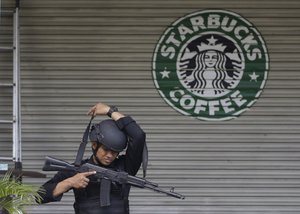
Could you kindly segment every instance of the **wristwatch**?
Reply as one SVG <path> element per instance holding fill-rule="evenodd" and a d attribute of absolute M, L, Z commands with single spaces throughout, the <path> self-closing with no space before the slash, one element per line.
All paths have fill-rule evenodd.
<path fill-rule="evenodd" d="M 107 111 L 107 116 L 111 117 L 112 113 L 114 112 L 118 112 L 118 108 L 115 106 L 110 106 L 108 113 Z"/>

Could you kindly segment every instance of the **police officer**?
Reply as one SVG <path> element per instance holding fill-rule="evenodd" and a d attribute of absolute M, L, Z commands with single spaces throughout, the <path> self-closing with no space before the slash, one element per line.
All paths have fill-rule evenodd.
<path fill-rule="evenodd" d="M 88 159 L 84 161 L 93 164 L 119 171 L 125 171 L 131 175 L 136 175 L 142 162 L 142 155 L 145 142 L 145 134 L 138 124 L 130 116 L 125 116 L 115 107 L 111 107 L 103 103 L 98 103 L 89 110 L 88 115 L 94 116 L 99 115 L 108 115 L 111 119 L 104 120 L 98 124 L 92 126 L 89 134 L 93 155 Z M 51 179 L 44 184 L 45 193 L 42 194 L 42 203 L 46 203 L 56 201 L 60 201 L 64 193 L 72 189 L 75 197 L 74 209 L 76 214 L 129 214 L 129 206 L 128 199 L 130 188 L 128 185 L 122 185 L 115 183 L 110 183 L 110 200 L 108 204 L 101 204 L 101 188 L 107 188 L 100 185 L 103 180 L 97 179 L 93 174 L 97 172 L 93 172 L 76 173 L 63 171 L 65 172 L 59 172 Z M 126 148 L 125 154 L 120 155 L 118 154 Z"/>

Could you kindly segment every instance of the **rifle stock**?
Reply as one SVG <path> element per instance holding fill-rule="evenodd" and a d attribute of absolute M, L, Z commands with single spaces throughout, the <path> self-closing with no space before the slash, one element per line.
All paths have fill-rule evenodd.
<path fill-rule="evenodd" d="M 78 171 L 78 168 L 67 162 L 63 160 L 57 159 L 53 157 L 49 156 L 46 156 L 45 158 L 45 162 L 43 167 L 43 171 Z"/>

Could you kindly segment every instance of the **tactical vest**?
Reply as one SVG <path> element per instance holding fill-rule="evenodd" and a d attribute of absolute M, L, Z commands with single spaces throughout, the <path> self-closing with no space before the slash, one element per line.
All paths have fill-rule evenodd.
<path fill-rule="evenodd" d="M 109 196 L 111 206 L 101 206 L 100 200 L 101 194 L 100 195 L 101 190 L 101 186 L 102 180 L 95 177 L 90 177 L 90 181 L 88 186 L 84 189 L 74 189 L 75 198 L 74 209 L 76 214 L 129 214 L 129 203 L 128 199 L 130 190 L 130 185 L 122 185 L 112 182 L 110 186 L 111 190 Z M 124 162 L 124 158 L 122 155 L 115 163 L 113 169 L 117 171 L 124 171 L 125 167 Z"/>
<path fill-rule="evenodd" d="M 100 204 L 99 198 L 89 198 L 91 199 L 85 201 L 77 202 L 74 205 L 75 214 L 129 214 L 129 208 L 128 199 L 121 199 L 121 200 L 117 198 L 111 197 L 111 205 L 109 206 L 101 207 Z"/>

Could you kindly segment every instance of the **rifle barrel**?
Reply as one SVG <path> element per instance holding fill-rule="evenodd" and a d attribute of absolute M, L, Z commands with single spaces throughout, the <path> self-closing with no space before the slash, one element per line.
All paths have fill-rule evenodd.
<path fill-rule="evenodd" d="M 172 188 L 172 189 L 168 191 L 160 188 L 159 187 L 145 186 L 145 188 L 153 190 L 157 192 L 166 194 L 166 195 L 174 197 L 179 199 L 183 199 L 181 200 L 185 199 L 185 196 L 178 193 L 174 192 L 174 188 Z"/>

